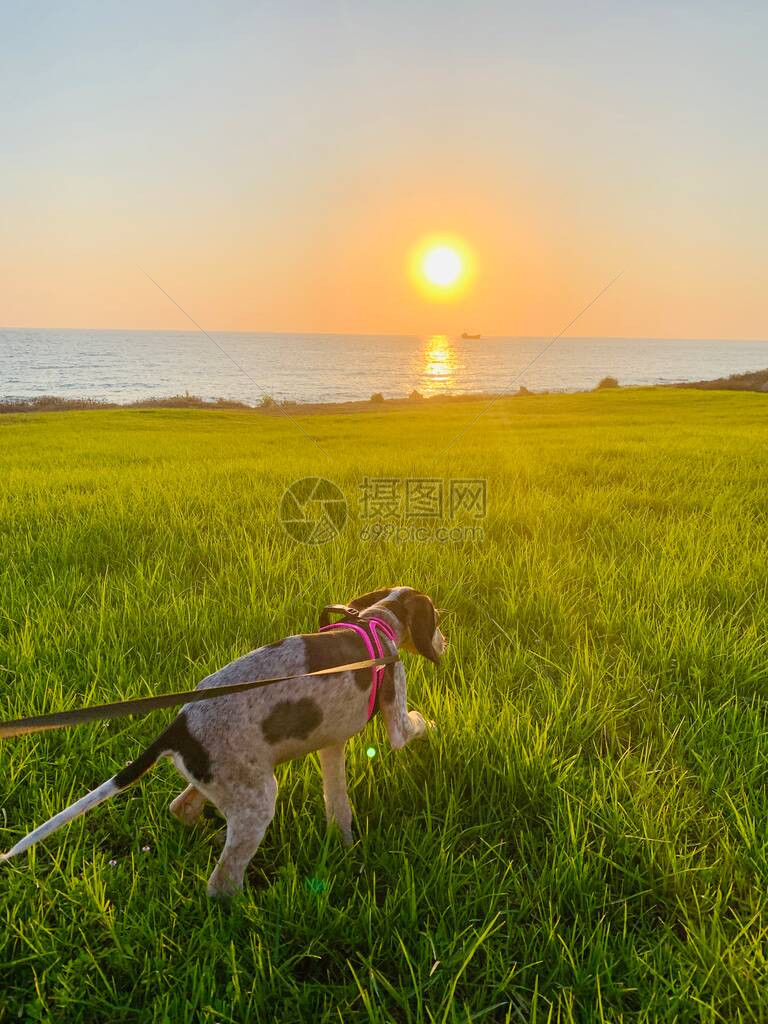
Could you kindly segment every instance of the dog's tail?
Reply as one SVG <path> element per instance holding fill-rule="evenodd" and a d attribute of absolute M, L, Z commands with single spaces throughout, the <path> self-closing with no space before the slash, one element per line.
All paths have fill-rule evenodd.
<path fill-rule="evenodd" d="M 22 852 L 67 824 L 130 786 L 149 770 L 161 756 L 169 750 L 167 735 L 173 725 L 152 743 L 141 755 L 110 779 L 104 782 L 77 801 L 25 836 L 4 854 L 0 854 L 0 861 L 6 861 Z"/>

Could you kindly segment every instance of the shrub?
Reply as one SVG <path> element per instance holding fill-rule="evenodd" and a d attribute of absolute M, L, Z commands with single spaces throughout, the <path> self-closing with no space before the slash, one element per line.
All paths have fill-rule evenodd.
<path fill-rule="evenodd" d="M 372 394 L 370 400 L 371 402 L 380 403 L 385 401 L 384 397 L 382 393 L 378 392 Z"/>
<path fill-rule="evenodd" d="M 520 385 L 518 389 L 517 396 L 525 396 L 533 394 L 526 386 Z"/>
<path fill-rule="evenodd" d="M 416 389 L 413 389 L 409 396 L 409 399 L 414 400 L 419 400 L 423 399 L 423 395 Z"/>
<path fill-rule="evenodd" d="M 277 404 L 274 398 L 271 395 L 265 394 L 261 397 L 259 404 L 260 408 L 267 409 L 274 408 Z"/>
<path fill-rule="evenodd" d="M 188 392 L 171 396 L 149 397 L 126 403 L 119 403 L 87 398 L 72 399 L 55 396 L 44 396 L 27 400 L 13 400 L 0 402 L 0 413 L 75 411 L 83 410 L 126 409 L 146 410 L 170 408 L 187 409 L 238 409 L 247 410 L 252 408 L 245 403 L 220 397 L 212 401 L 193 395 Z"/>
<path fill-rule="evenodd" d="M 619 383 L 616 377 L 610 376 L 606 376 L 599 382 L 596 389 L 602 389 L 619 388 Z"/>
<path fill-rule="evenodd" d="M 215 407 L 222 409 L 249 409 L 252 408 L 245 403 L 236 400 L 230 399 L 221 396 L 216 398 L 215 403 Z"/>
<path fill-rule="evenodd" d="M 30 399 L 10 400 L 0 403 L 0 412 L 6 413 L 25 412 L 49 412 L 79 410 L 89 410 L 114 408 L 116 404 L 100 400 L 87 398 L 72 399 L 49 395 L 45 395 Z"/>

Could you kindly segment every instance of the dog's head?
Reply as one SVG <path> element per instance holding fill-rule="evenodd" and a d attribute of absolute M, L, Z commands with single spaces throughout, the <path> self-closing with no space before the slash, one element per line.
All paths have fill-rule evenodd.
<path fill-rule="evenodd" d="M 350 622 L 359 617 L 367 618 L 375 616 L 377 609 L 388 611 L 396 617 L 403 628 L 401 646 L 413 653 L 417 653 L 437 664 L 445 649 L 445 639 L 438 626 L 439 615 L 432 601 L 428 596 L 409 587 L 381 588 L 355 599 L 345 606 L 338 605 L 326 606 L 321 613 L 320 625 L 327 625 L 333 613 L 341 614 Z"/>

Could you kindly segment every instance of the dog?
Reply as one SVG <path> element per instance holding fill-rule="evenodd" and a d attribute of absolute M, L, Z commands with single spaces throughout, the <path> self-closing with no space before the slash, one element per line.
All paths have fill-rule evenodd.
<path fill-rule="evenodd" d="M 226 896 L 242 889 L 246 867 L 255 854 L 274 815 L 277 787 L 274 766 L 317 750 L 322 770 L 327 824 L 338 826 L 345 846 L 353 843 L 352 816 L 345 776 L 345 742 L 365 727 L 371 712 L 372 672 L 371 668 L 313 677 L 308 675 L 239 694 L 184 706 L 168 728 L 134 762 L 22 839 L 0 859 L 7 860 L 133 784 L 162 757 L 169 756 L 189 785 L 170 803 L 170 812 L 185 825 L 193 825 L 209 800 L 227 820 L 225 845 L 206 888 L 211 897 Z M 390 627 L 382 641 L 384 654 L 392 655 L 395 646 L 419 654 L 437 664 L 446 648 L 434 604 L 428 596 L 409 587 L 379 589 L 342 606 L 326 606 L 321 615 L 321 627 L 328 627 L 331 612 L 341 612 L 345 618 L 331 630 L 291 636 L 248 653 L 203 680 L 197 689 L 278 676 L 298 675 L 371 658 L 362 633 L 373 618 Z M 431 728 L 419 712 L 406 710 L 406 671 L 400 661 L 387 665 L 375 699 L 392 747 L 398 750 Z M 340 628 L 351 622 L 364 628 Z"/>

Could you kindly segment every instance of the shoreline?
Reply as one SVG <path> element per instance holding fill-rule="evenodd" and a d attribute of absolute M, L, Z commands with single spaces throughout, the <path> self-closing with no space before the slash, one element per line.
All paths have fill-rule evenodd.
<path fill-rule="evenodd" d="M 256 405 L 222 398 L 209 400 L 190 394 L 153 398 L 124 403 L 85 398 L 66 398 L 50 395 L 24 400 L 0 400 L 0 415 L 54 412 L 128 410 L 146 411 L 156 409 L 190 409 L 249 412 L 268 416 L 352 414 L 482 401 L 495 402 L 502 398 L 531 398 L 558 395 L 588 394 L 608 390 L 667 390 L 671 388 L 702 390 L 730 390 L 768 393 L 768 368 L 718 379 L 680 382 L 672 384 L 627 385 L 623 386 L 609 378 L 611 383 L 602 382 L 592 389 L 555 391 L 531 391 L 522 386 L 516 391 L 494 393 L 484 392 L 423 396 L 419 394 L 400 398 L 374 398 L 336 402 L 279 402 L 272 400 Z"/>
<path fill-rule="evenodd" d="M 335 414 L 372 412 L 479 401 L 491 402 L 503 397 L 512 398 L 520 396 L 520 392 L 500 393 L 481 392 L 429 396 L 354 400 L 337 402 L 282 402 L 272 401 L 256 406 L 235 400 L 221 399 L 207 400 L 195 395 L 181 395 L 147 399 L 124 403 L 84 398 L 63 398 L 56 396 L 47 396 L 26 400 L 0 401 L 0 415 L 24 414 L 53 412 L 134 410 L 141 411 L 169 409 L 243 412 L 269 416 Z M 528 396 L 589 392 L 543 392 L 521 392 Z"/>

